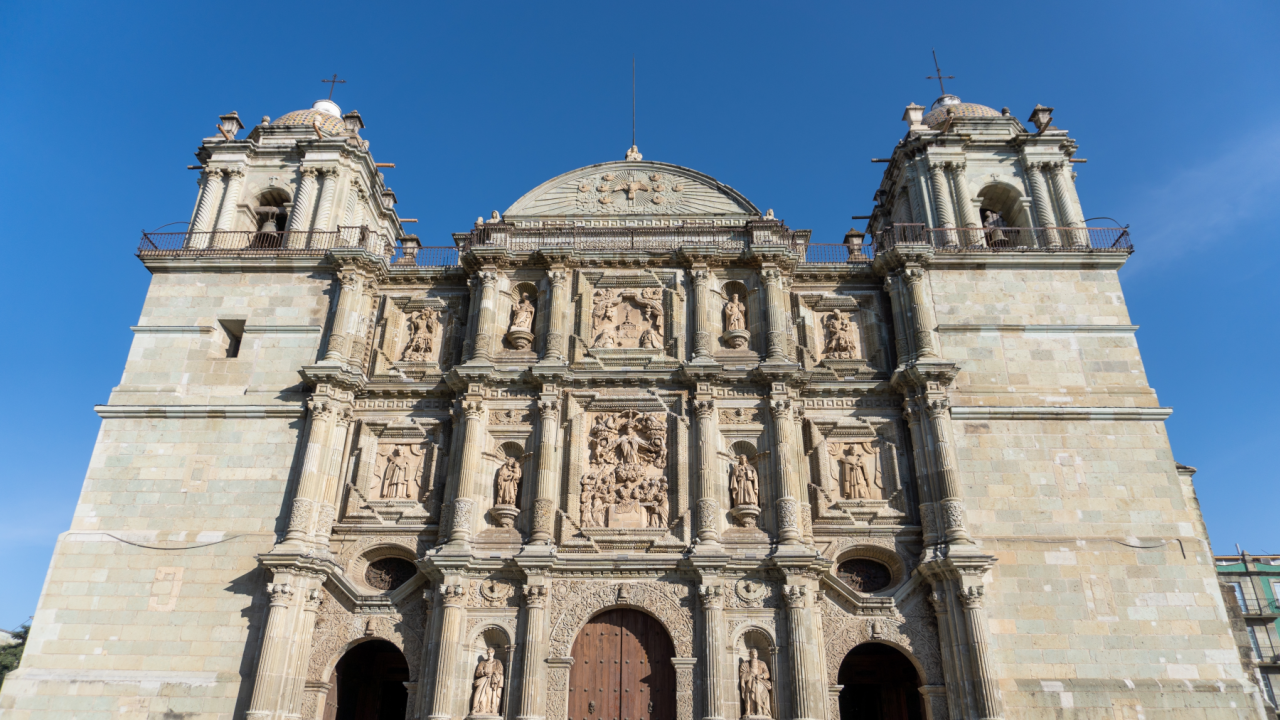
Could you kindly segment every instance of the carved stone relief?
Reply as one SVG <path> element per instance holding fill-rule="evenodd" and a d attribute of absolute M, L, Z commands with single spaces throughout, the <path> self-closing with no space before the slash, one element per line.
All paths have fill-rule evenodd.
<path fill-rule="evenodd" d="M 885 500 L 881 463 L 881 441 L 877 439 L 860 442 L 827 442 L 828 452 L 833 459 L 833 480 L 843 499 Z"/>
<path fill-rule="evenodd" d="M 820 604 L 828 678 L 837 678 L 840 666 L 849 651 L 858 645 L 874 638 L 878 641 L 894 645 L 916 661 L 922 669 L 926 684 L 943 684 L 941 653 L 938 640 L 936 620 L 932 611 L 923 600 L 925 591 L 917 590 L 887 616 L 859 616 L 850 608 L 828 593 Z"/>
<path fill-rule="evenodd" d="M 857 359 L 861 357 L 860 346 L 856 324 L 852 319 L 844 316 L 839 309 L 834 309 L 825 316 L 822 322 L 824 333 L 824 345 L 822 351 L 824 358 L 843 360 Z"/>
<path fill-rule="evenodd" d="M 582 526 L 587 527 L 667 529 L 670 521 L 669 487 L 665 473 L 667 462 L 667 420 L 663 412 L 643 413 L 631 410 L 596 414 L 589 433 L 589 468 L 583 479 L 580 499 Z"/>
<path fill-rule="evenodd" d="M 634 348 L 663 350 L 665 343 L 665 312 L 662 288 L 624 289 L 602 289 L 594 291 L 592 309 L 592 349 Z"/>
<path fill-rule="evenodd" d="M 312 682 L 327 682 L 333 667 L 350 646 L 358 641 L 377 639 L 389 640 L 404 653 L 411 680 L 419 680 L 419 666 L 422 654 L 422 639 L 428 621 L 429 609 L 417 593 L 391 613 L 374 615 L 353 613 L 345 607 L 325 589 L 321 589 L 319 606 L 310 657 L 308 662 L 307 679 Z"/>
<path fill-rule="evenodd" d="M 761 422 L 759 409 L 751 408 L 720 409 L 720 420 L 722 423 L 735 424 L 757 424 Z"/>
<path fill-rule="evenodd" d="M 399 359 L 408 362 L 429 362 L 434 360 L 434 350 L 435 338 L 439 331 L 438 315 L 436 310 L 426 307 L 413 312 L 406 320 L 407 328 L 407 339 Z"/>
<path fill-rule="evenodd" d="M 375 466 L 375 481 L 371 488 L 371 499 L 402 500 L 420 498 L 423 463 L 427 442 L 419 443 L 399 443 L 380 445 Z"/>

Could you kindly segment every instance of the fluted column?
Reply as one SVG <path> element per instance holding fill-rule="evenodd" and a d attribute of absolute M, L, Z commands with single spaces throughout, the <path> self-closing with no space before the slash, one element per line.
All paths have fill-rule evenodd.
<path fill-rule="evenodd" d="M 224 170 L 215 168 L 207 168 L 205 172 L 197 207 L 190 228 L 191 233 L 202 233 L 191 237 L 191 247 L 199 249 L 206 247 L 209 243 L 209 236 L 202 234 L 208 232 L 212 229 L 216 207 L 224 186 Z"/>
<path fill-rule="evenodd" d="M 907 180 L 910 190 L 910 199 L 912 211 L 912 222 L 928 225 L 930 220 L 927 201 L 928 195 L 927 180 L 914 162 L 907 168 Z"/>
<path fill-rule="evenodd" d="M 306 246 L 306 240 L 303 233 L 309 229 L 313 208 L 313 204 L 316 193 L 318 168 L 313 167 L 303 167 L 300 171 L 301 176 L 290 213 L 288 224 L 288 248 L 302 248 Z"/>
<path fill-rule="evenodd" d="M 247 716 L 248 720 L 270 720 L 275 717 L 284 693 L 287 676 L 287 657 L 293 644 L 292 627 L 293 601 L 296 593 L 293 585 L 287 582 L 268 584 L 270 602 L 266 627 L 263 634 L 263 642 L 256 670 L 254 688 Z"/>
<path fill-rule="evenodd" d="M 334 168 L 322 168 L 322 182 L 319 201 L 313 228 L 318 231 L 328 231 L 330 219 L 333 213 L 338 181 L 338 170 Z"/>
<path fill-rule="evenodd" d="M 765 285 L 769 320 L 767 363 L 784 363 L 788 361 L 786 341 L 789 330 L 789 318 L 785 294 L 782 285 L 783 281 L 782 272 L 777 268 L 765 268 L 761 272 Z"/>
<path fill-rule="evenodd" d="M 928 455 L 923 425 L 923 413 L 915 407 L 915 401 L 909 398 L 903 401 L 904 410 L 903 415 L 907 421 L 920 489 L 920 509 L 922 528 L 922 539 L 927 557 L 931 557 L 935 546 L 942 541 L 942 531 L 937 520 L 937 495 L 931 482 L 935 475 L 933 465 Z"/>
<path fill-rule="evenodd" d="M 463 584 L 447 584 L 440 587 L 443 604 L 437 659 L 435 667 L 436 673 L 430 720 L 449 720 L 452 716 L 450 704 L 455 679 L 453 675 L 458 661 L 457 655 L 465 620 L 466 611 L 463 605 L 466 593 Z"/>
<path fill-rule="evenodd" d="M 724 657 L 726 647 L 723 588 L 717 585 L 702 585 L 699 589 L 699 597 L 703 605 L 706 642 L 705 655 L 707 660 L 706 671 L 706 720 L 718 720 L 724 717 L 724 688 L 726 676 L 724 665 Z"/>
<path fill-rule="evenodd" d="M 221 205 L 217 220 L 216 227 L 218 231 L 230 231 L 234 224 L 236 210 L 238 205 L 245 175 L 243 168 L 236 167 L 225 171 L 228 178 L 226 189 Z"/>
<path fill-rule="evenodd" d="M 709 363 L 714 362 L 712 355 L 712 335 L 710 329 L 709 307 L 710 303 L 710 273 L 706 268 L 691 270 L 691 275 L 694 287 L 694 334 L 693 363 Z"/>
<path fill-rule="evenodd" d="M 301 473 L 296 493 L 293 500 L 286 542 L 298 544 L 308 542 L 319 497 L 323 491 L 326 467 L 329 459 L 328 445 L 341 409 L 333 400 L 312 397 L 310 404 L 311 419 Z"/>
<path fill-rule="evenodd" d="M 785 398 L 773 400 L 770 405 L 777 444 L 773 454 L 777 459 L 778 476 L 781 480 L 781 496 L 777 501 L 776 505 L 780 544 L 789 545 L 800 544 L 803 538 L 800 522 L 800 500 L 803 496 L 799 472 L 799 468 L 795 467 L 789 448 L 795 447 L 796 440 L 792 418 L 791 400 Z"/>
<path fill-rule="evenodd" d="M 333 327 L 324 361 L 332 363 L 344 363 L 350 343 L 350 337 L 354 316 L 353 308 L 360 296 L 360 285 L 359 278 L 354 272 L 341 272 L 338 278 L 340 285 L 337 307 L 335 313 Z"/>
<path fill-rule="evenodd" d="M 814 649 L 807 628 L 808 588 L 800 585 L 788 585 L 784 587 L 783 600 L 787 610 L 787 625 L 790 638 L 788 646 L 792 677 L 793 712 L 797 720 L 809 720 L 826 717 L 821 696 L 815 700 L 812 686 L 819 682 L 819 678 L 813 675 L 810 655 Z"/>
<path fill-rule="evenodd" d="M 943 535 L 948 543 L 968 544 L 972 542 L 965 528 L 964 513 L 956 467 L 954 452 L 949 439 L 949 403 L 945 398 L 930 399 L 925 406 L 932 449 L 937 472 L 936 477 L 944 529 Z"/>
<path fill-rule="evenodd" d="M 938 228 L 954 228 L 955 224 L 950 191 L 945 173 L 945 164 L 941 162 L 930 162 L 929 166 L 931 183 L 935 205 L 935 214 Z M 956 244 L 954 233 L 945 233 L 947 246 Z"/>
<path fill-rule="evenodd" d="M 719 543 L 720 539 L 718 524 L 721 513 L 716 491 L 716 435 L 715 406 L 713 399 L 700 399 L 693 402 L 698 422 L 699 460 L 697 515 L 697 538 L 699 542 Z"/>
<path fill-rule="evenodd" d="M 548 331 L 546 347 L 546 359 L 561 364 L 566 363 L 567 351 L 567 315 L 569 304 L 569 273 L 562 269 L 553 269 L 547 273 L 551 286 Z"/>
<path fill-rule="evenodd" d="M 523 589 L 526 611 L 525 637 L 523 663 L 524 671 L 519 720 L 539 720 L 545 716 L 546 676 L 544 665 L 549 652 L 545 640 L 546 607 L 548 588 L 544 585 L 526 585 Z"/>
<path fill-rule="evenodd" d="M 494 271 L 480 271 L 476 276 L 480 283 L 480 302 L 473 355 L 473 359 L 487 362 L 492 358 L 493 346 L 493 339 L 497 330 L 496 325 L 496 310 L 498 273 Z"/>
<path fill-rule="evenodd" d="M 965 228 L 977 229 L 981 226 L 978 216 L 974 209 L 966 172 L 966 163 L 959 161 L 947 163 L 947 168 L 957 205 L 960 224 Z M 963 245 L 981 246 L 985 245 L 984 235 L 980 232 L 965 232 Z"/>
<path fill-rule="evenodd" d="M 556 465 L 557 453 L 557 440 L 559 436 L 559 419 L 560 401 L 555 394 L 544 394 L 538 402 L 540 420 L 538 470 L 536 492 L 534 503 L 533 526 L 529 544 L 542 545 L 550 544 L 553 536 L 556 502 L 559 492 L 559 473 Z"/>
<path fill-rule="evenodd" d="M 897 276 L 891 275 L 885 278 L 883 286 L 884 291 L 888 294 L 892 319 L 897 363 L 903 363 L 908 357 L 910 350 L 907 337 L 908 331 L 903 316 L 902 301 L 900 295 L 901 281 Z"/>
<path fill-rule="evenodd" d="M 963 704 L 962 683 L 957 676 L 961 664 L 956 655 L 957 650 L 951 625 L 952 619 L 949 612 L 949 604 L 942 595 L 944 585 L 938 583 L 929 595 L 929 601 L 935 613 L 938 630 L 938 639 L 943 660 L 942 667 L 945 685 L 950 691 L 946 693 L 948 708 L 948 717 L 958 719 L 964 717 Z"/>
<path fill-rule="evenodd" d="M 1072 228 L 1084 228 L 1084 222 L 1078 210 L 1072 181 L 1068 173 L 1065 162 L 1057 162 L 1046 165 L 1046 171 L 1051 177 L 1060 217 L 1063 217 L 1064 224 Z M 1082 230 L 1072 230 L 1067 233 L 1070 244 L 1074 247 L 1086 247 L 1088 243 L 1087 233 Z"/>
<path fill-rule="evenodd" d="M 1002 703 L 989 655 L 989 636 L 985 611 L 983 607 L 984 590 L 982 586 L 977 585 L 962 588 L 959 593 L 959 598 L 963 606 L 966 626 L 970 642 L 969 646 L 974 674 L 974 687 L 979 720 L 995 720 L 1003 716 Z"/>
<path fill-rule="evenodd" d="M 322 596 L 318 586 L 305 591 L 300 621 L 294 634 L 291 652 L 287 693 L 281 705 L 281 710 L 285 716 L 300 716 L 305 692 L 305 685 L 317 615 Z M 320 577 L 309 582 L 323 582 Z"/>
<path fill-rule="evenodd" d="M 1051 197 L 1042 170 L 1042 163 L 1026 163 L 1028 180 L 1030 185 L 1033 199 L 1037 225 L 1041 228 L 1045 228 L 1042 242 L 1049 247 L 1060 247 L 1060 242 L 1057 233 L 1050 229 L 1057 224 L 1054 218 Z"/>
<path fill-rule="evenodd" d="M 903 271 L 902 276 L 909 289 L 911 306 L 910 311 L 917 354 L 919 358 L 937 358 L 930 318 L 928 304 L 923 285 L 924 275 L 923 271 L 917 268 L 909 268 Z"/>
<path fill-rule="evenodd" d="M 482 400 L 463 400 L 462 407 L 465 415 L 463 452 L 458 470 L 459 479 L 457 495 L 454 501 L 454 507 L 450 537 L 450 544 L 466 544 L 470 540 L 473 518 L 477 503 L 474 497 L 480 482 L 479 473 L 484 442 L 485 407 Z"/>

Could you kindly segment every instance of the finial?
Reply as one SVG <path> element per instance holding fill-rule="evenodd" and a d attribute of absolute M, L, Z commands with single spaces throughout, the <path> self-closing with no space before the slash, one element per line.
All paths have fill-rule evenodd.
<path fill-rule="evenodd" d="M 261 120 L 261 124 L 264 125 L 269 125 L 270 123 L 270 117 L 266 115 L 263 115 Z"/>
<path fill-rule="evenodd" d="M 1038 132 L 1042 133 L 1048 130 L 1052 130 L 1056 129 L 1051 125 L 1053 108 L 1037 104 L 1033 110 L 1029 119 L 1036 127 Z"/>
<path fill-rule="evenodd" d="M 768 208 L 764 216 L 764 220 L 771 220 L 775 219 L 774 211 L 772 208 Z"/>
<path fill-rule="evenodd" d="M 928 129 L 922 122 L 924 108 L 918 105 L 913 102 L 906 106 L 902 120 L 908 122 L 910 131 L 924 130 Z"/>
<path fill-rule="evenodd" d="M 632 145 L 626 153 L 625 158 L 626 161 L 641 161 L 643 157 L 636 145 Z"/>

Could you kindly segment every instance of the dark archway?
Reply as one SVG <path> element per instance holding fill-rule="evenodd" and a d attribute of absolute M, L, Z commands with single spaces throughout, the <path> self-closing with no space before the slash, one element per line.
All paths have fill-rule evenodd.
<path fill-rule="evenodd" d="M 360 644 L 349 650 L 339 661 L 331 679 L 332 685 L 325 702 L 324 720 L 401 720 L 405 718 L 408 699 L 404 683 L 409 680 L 408 668 L 404 656 L 396 646 L 386 640 L 375 640 Z"/>
<path fill-rule="evenodd" d="M 840 708 L 841 720 L 923 720 L 922 700 L 919 691 L 921 684 L 919 673 L 909 659 L 893 647 L 878 643 L 865 643 L 852 649 L 843 661 L 839 671 L 838 683 L 843 686 L 840 695 Z"/>
<path fill-rule="evenodd" d="M 674 648 L 669 634 L 658 620 L 639 610 L 620 608 L 605 611 L 592 618 L 582 629 L 575 640 L 572 652 L 574 663 L 570 672 L 568 709 L 570 720 L 671 720 L 676 717 L 676 678 L 673 664 Z"/>

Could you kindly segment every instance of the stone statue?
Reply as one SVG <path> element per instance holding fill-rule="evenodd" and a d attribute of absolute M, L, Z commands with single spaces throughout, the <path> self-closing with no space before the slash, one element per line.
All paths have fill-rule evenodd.
<path fill-rule="evenodd" d="M 758 651 L 752 647 L 749 651 L 749 659 L 740 660 L 739 671 L 739 686 L 742 708 L 742 717 L 772 718 L 772 705 L 771 701 L 772 683 L 770 673 L 767 664 L 758 658 Z"/>
<path fill-rule="evenodd" d="M 749 464 L 748 459 L 745 455 L 739 453 L 735 464 L 730 467 L 730 490 L 734 505 L 738 506 L 759 505 L 759 483 L 758 474 L 755 468 Z"/>
<path fill-rule="evenodd" d="M 625 161 L 640 161 L 644 158 L 636 145 L 632 145 L 627 151 L 625 155 Z"/>
<path fill-rule="evenodd" d="M 494 657 L 494 648 L 487 648 L 484 660 L 478 662 L 475 672 L 471 708 L 471 715 L 499 715 L 501 707 L 500 703 L 504 685 L 504 670 L 502 662 Z"/>
<path fill-rule="evenodd" d="M 857 357 L 858 351 L 856 333 L 853 323 L 841 314 L 840 310 L 836 309 L 827 317 L 823 323 L 826 335 L 824 354 L 827 358 L 838 359 L 853 359 Z"/>
<path fill-rule="evenodd" d="M 395 444 L 385 454 L 379 453 L 382 466 L 381 483 L 378 496 L 383 499 L 410 499 L 417 459 L 423 452 L 412 445 Z"/>
<path fill-rule="evenodd" d="M 745 305 L 736 293 L 731 295 L 724 305 L 724 313 L 725 331 L 746 330 Z"/>
<path fill-rule="evenodd" d="M 509 327 L 509 331 L 523 330 L 524 331 L 532 331 L 535 311 L 535 306 L 528 293 L 521 293 L 521 297 L 514 305 L 512 311 L 512 318 Z"/>
<path fill-rule="evenodd" d="M 883 481 L 874 442 L 859 442 L 849 444 L 842 453 L 835 455 L 839 466 L 839 480 L 841 495 L 847 499 L 883 499 Z M 833 454 L 840 451 L 833 449 Z"/>
<path fill-rule="evenodd" d="M 496 505 L 516 505 L 519 483 L 522 478 L 522 469 L 517 458 L 512 457 L 507 459 L 498 472 L 496 480 Z"/>
<path fill-rule="evenodd" d="M 409 316 L 408 321 L 409 337 L 401 357 L 401 361 L 418 362 L 428 362 L 433 348 L 433 339 L 438 327 L 436 312 L 430 308 L 423 308 Z"/>

